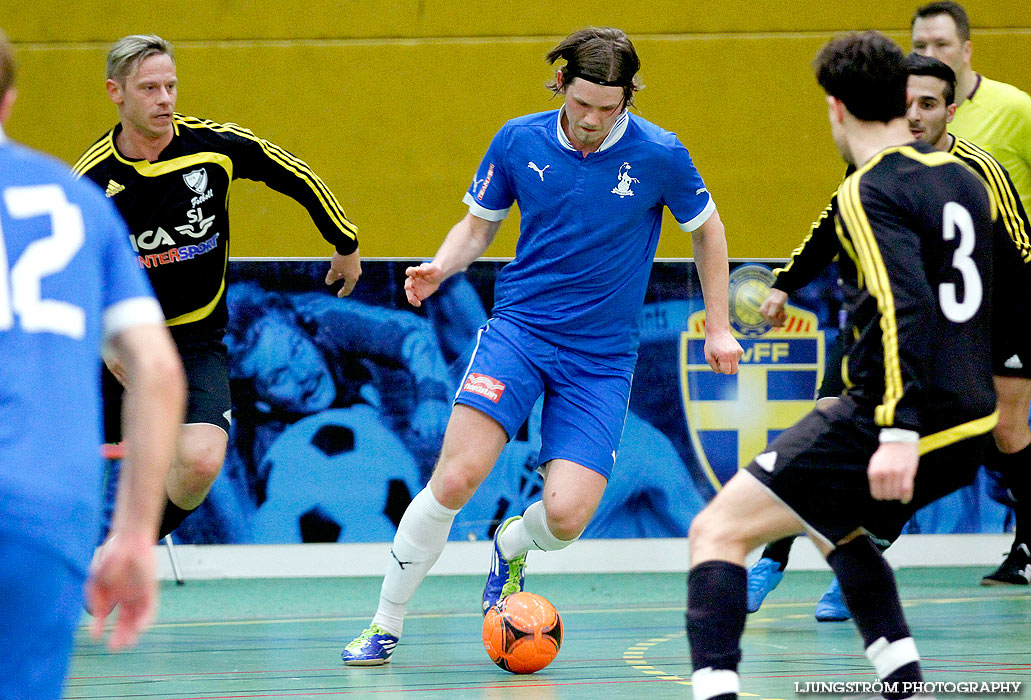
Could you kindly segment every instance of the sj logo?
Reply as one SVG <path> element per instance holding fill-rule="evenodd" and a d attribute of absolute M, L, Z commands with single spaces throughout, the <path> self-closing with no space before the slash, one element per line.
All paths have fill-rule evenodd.
<path fill-rule="evenodd" d="M 734 333 L 744 349 L 737 375 L 714 374 L 704 358 L 705 311 L 698 311 L 689 317 L 688 330 L 680 335 L 680 370 L 682 401 L 689 433 L 696 456 L 714 488 L 718 490 L 742 467 L 762 452 L 773 437 L 796 422 L 813 408 L 815 391 L 823 377 L 825 357 L 824 334 L 819 329 L 816 315 L 803 309 L 787 306 L 788 319 L 784 326 L 756 335 L 754 330 L 747 335 L 735 328 Z"/>

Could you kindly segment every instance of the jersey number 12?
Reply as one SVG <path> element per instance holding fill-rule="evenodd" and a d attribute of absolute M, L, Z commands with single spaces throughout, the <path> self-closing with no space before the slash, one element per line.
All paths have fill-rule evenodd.
<path fill-rule="evenodd" d="M 41 279 L 65 269 L 84 243 L 84 225 L 81 209 L 68 201 L 62 188 L 55 184 L 10 187 L 3 190 L 3 203 L 14 220 L 48 216 L 50 221 L 51 235 L 35 240 L 28 244 L 13 266 L 9 264 L 7 245 L 1 223 L 0 228 L 0 331 L 12 329 L 16 316 L 21 329 L 26 332 L 50 332 L 81 340 L 85 333 L 85 313 L 83 309 L 69 302 L 41 298 Z"/>

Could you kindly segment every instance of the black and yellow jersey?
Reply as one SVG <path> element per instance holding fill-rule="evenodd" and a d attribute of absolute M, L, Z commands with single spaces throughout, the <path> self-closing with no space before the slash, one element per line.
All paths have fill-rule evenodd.
<path fill-rule="evenodd" d="M 840 249 L 835 232 L 834 222 L 837 214 L 837 191 L 834 192 L 829 203 L 821 213 L 819 217 L 811 226 L 809 232 L 798 247 L 793 251 L 789 260 L 785 266 L 774 270 L 775 280 L 772 287 L 790 294 L 812 282 L 839 254 Z M 849 165 L 844 175 L 843 180 L 855 171 L 855 166 Z"/>
<path fill-rule="evenodd" d="M 975 171 L 985 182 L 996 200 L 1007 241 L 997 241 L 995 251 L 996 270 L 995 277 L 998 283 L 1005 283 L 1008 288 L 1025 288 L 1031 296 L 1031 225 L 1016 188 L 1005 168 L 985 150 L 963 138 L 953 136 L 953 142 L 948 151 Z M 784 267 L 774 270 L 775 280 L 773 287 L 790 294 L 812 282 L 838 254 L 840 250 L 834 228 L 834 220 L 837 213 L 837 190 L 829 203 Z M 1003 261 L 1021 260 L 1027 269 L 1020 269 L 1019 265 L 999 265 Z M 845 178 L 855 171 L 854 166 L 849 166 Z M 1016 275 L 1018 279 L 1011 281 L 1003 278 L 1009 275 Z"/>
<path fill-rule="evenodd" d="M 954 155 L 965 163 L 983 179 L 997 202 L 1003 227 L 1009 240 L 1009 245 L 1004 245 L 997 251 L 997 255 L 1008 255 L 1015 250 L 1018 259 L 1026 265 L 1031 265 L 1031 224 L 1016 188 L 1008 172 L 997 159 L 975 144 L 961 137 L 953 136 L 953 143 L 948 152 Z"/>
<path fill-rule="evenodd" d="M 842 252 L 838 263 L 850 325 L 847 372 L 852 386 L 848 392 L 861 404 L 872 408 L 877 425 L 911 429 L 927 434 L 992 415 L 995 405 L 990 349 L 993 248 L 999 217 L 995 200 L 982 180 L 956 157 L 919 143 L 885 149 L 859 168 L 838 187 L 835 230 Z"/>
<path fill-rule="evenodd" d="M 304 205 L 324 238 L 342 255 L 357 250 L 357 231 L 330 190 L 308 165 L 287 151 L 241 127 L 175 114 L 173 118 L 174 137 L 155 162 L 128 159 L 120 153 L 114 141 L 121 129 L 120 124 L 95 142 L 76 163 L 72 172 L 95 181 L 114 202 L 129 226 L 131 243 L 141 266 L 146 270 L 170 326 L 179 338 L 183 332 L 220 333 L 226 324 L 225 281 L 229 247 L 229 223 L 228 206 L 231 182 L 238 178 L 260 181 Z"/>

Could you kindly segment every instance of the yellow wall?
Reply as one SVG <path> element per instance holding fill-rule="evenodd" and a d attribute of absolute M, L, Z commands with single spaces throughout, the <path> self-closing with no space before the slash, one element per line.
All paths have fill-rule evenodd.
<path fill-rule="evenodd" d="M 862 0 L 805 3 L 629 0 L 594 2 L 588 12 L 556 0 L 469 3 L 442 0 L 262 2 L 191 0 L 167 3 L 58 2 L 44 0 L 4 8 L 0 21 L 18 50 L 20 99 L 6 129 L 11 137 L 71 161 L 117 120 L 103 89 L 104 58 L 111 42 L 128 33 L 155 32 L 175 42 L 180 86 L 179 112 L 242 125 L 300 155 L 324 178 L 358 226 L 365 256 L 419 257 L 432 255 L 449 226 L 465 213 L 460 199 L 493 133 L 510 117 L 559 106 L 542 85 L 552 75 L 542 57 L 564 34 L 591 23 L 620 26 L 630 34 L 642 58 L 645 89 L 638 97 L 640 115 L 680 134 L 713 194 L 727 227 L 731 257 L 758 258 L 787 256 L 825 204 L 843 169 L 828 135 L 821 95 L 808 62 L 825 40 L 838 31 L 879 27 L 907 46 L 910 5 Z M 301 207 L 259 185 L 240 181 L 233 192 L 233 256 L 321 256 L 329 253 Z M 975 23 L 975 69 L 1031 92 L 1031 14 L 1025 0 L 971 0 L 965 4 Z M 668 221 L 659 256 L 690 257 L 690 239 Z M 503 227 L 489 255 L 512 256 L 518 231 L 516 214 Z"/>

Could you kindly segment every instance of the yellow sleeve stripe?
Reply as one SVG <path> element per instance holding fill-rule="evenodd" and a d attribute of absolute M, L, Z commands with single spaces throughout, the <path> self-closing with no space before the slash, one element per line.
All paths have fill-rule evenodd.
<path fill-rule="evenodd" d="M 1017 196 L 1010 187 L 999 163 L 986 152 L 970 142 L 957 138 L 954 153 L 975 166 L 975 170 L 988 185 L 989 191 L 997 202 L 1009 235 L 1024 262 L 1031 262 L 1031 240 L 1017 208 Z"/>
<path fill-rule="evenodd" d="M 833 207 L 832 203 L 829 202 L 816 221 L 812 223 L 809 231 L 800 244 L 792 251 L 790 259 L 783 268 L 774 269 L 774 276 L 778 275 L 782 272 L 790 270 L 796 260 L 803 252 L 815 232 L 820 226 L 830 215 Z"/>
<path fill-rule="evenodd" d="M 255 136 L 251 131 L 230 123 L 224 124 L 184 116 L 180 123 L 190 128 L 206 128 L 216 132 L 227 132 L 241 136 L 257 143 L 270 159 L 296 175 L 311 189 L 330 218 L 341 232 L 353 240 L 356 239 L 357 227 L 349 220 L 340 204 L 321 179 L 311 169 L 306 163 L 266 140 Z"/>
<path fill-rule="evenodd" d="M 859 258 L 852 243 L 844 233 L 841 227 L 840 221 L 835 221 L 835 231 L 841 245 L 842 249 L 851 260 L 856 269 L 857 279 L 857 285 L 860 289 L 865 288 L 865 278 Z"/>
<path fill-rule="evenodd" d="M 110 133 L 109 133 L 85 152 L 73 166 L 72 171 L 76 178 L 80 177 L 86 172 L 109 156 L 114 152 L 114 148 Z"/>
<path fill-rule="evenodd" d="M 868 168 L 864 168 L 852 176 L 841 188 L 838 199 L 840 213 L 850 233 L 866 276 L 867 287 L 876 300 L 881 317 L 880 323 L 884 356 L 885 390 L 882 404 L 875 408 L 875 422 L 882 426 L 891 426 L 894 421 L 894 411 L 903 394 L 903 385 L 899 355 L 897 323 L 893 296 L 887 272 L 875 237 L 861 202 L 859 188 L 861 176 Z"/>

